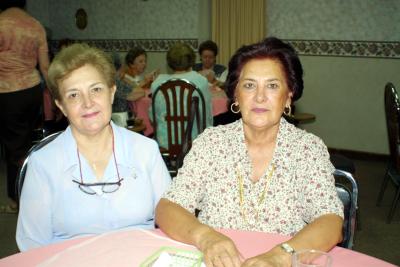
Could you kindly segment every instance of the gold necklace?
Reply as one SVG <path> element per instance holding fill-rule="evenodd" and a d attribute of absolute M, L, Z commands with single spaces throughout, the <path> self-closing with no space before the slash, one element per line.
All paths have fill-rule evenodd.
<path fill-rule="evenodd" d="M 239 191 L 240 211 L 241 215 L 247 225 L 251 226 L 255 226 L 255 225 L 259 220 L 259 213 L 261 204 L 265 201 L 266 195 L 266 191 L 268 182 L 271 178 L 275 170 L 275 165 L 271 164 L 272 167 L 268 174 L 266 179 L 265 184 L 263 191 L 259 197 L 257 203 L 256 207 L 252 209 L 254 209 L 256 213 L 255 216 L 256 219 L 254 224 L 250 224 L 248 220 L 248 217 L 247 212 L 244 206 L 245 197 L 244 190 L 244 184 L 243 177 L 240 171 L 236 170 L 236 174 L 238 179 L 239 187 Z"/>

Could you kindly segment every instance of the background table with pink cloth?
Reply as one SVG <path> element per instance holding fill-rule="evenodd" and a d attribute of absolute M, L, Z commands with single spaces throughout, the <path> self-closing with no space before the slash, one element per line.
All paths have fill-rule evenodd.
<path fill-rule="evenodd" d="M 142 119 L 143 122 L 146 127 L 144 131 L 144 135 L 148 136 L 154 132 L 153 126 L 148 113 L 151 105 L 152 104 L 152 100 L 150 96 L 149 95 L 150 91 L 148 89 L 147 91 L 147 95 L 135 101 L 129 101 L 129 106 L 131 110 L 135 115 L 138 118 Z"/>
<path fill-rule="evenodd" d="M 224 113 L 228 111 L 227 107 L 228 99 L 225 92 L 221 89 L 220 88 L 216 89 L 212 89 L 210 90 L 212 95 L 212 115 L 215 116 Z"/>
<path fill-rule="evenodd" d="M 169 239 L 160 230 L 127 230 L 104 234 L 92 237 L 81 238 L 47 246 L 20 253 L 4 258 L 0 260 L 0 266 L 55 266 L 59 267 L 68 266 L 94 266 L 98 267 L 107 266 L 116 266 L 120 267 L 127 266 L 137 266 L 162 246 L 169 246 L 191 250 L 195 250 L 194 247 Z M 288 239 L 289 237 L 276 234 L 230 230 L 220 230 L 233 240 L 239 250 L 245 258 L 253 257 L 272 248 L 276 245 Z M 373 257 L 350 250 L 338 247 L 336 247 L 329 252 L 333 258 L 333 267 L 388 267 L 393 265 Z"/>
<path fill-rule="evenodd" d="M 136 116 L 138 118 L 142 119 L 146 127 L 146 128 L 143 134 L 147 136 L 153 133 L 154 130 L 152 124 L 151 120 L 149 116 L 149 111 L 152 101 L 151 97 L 146 96 L 134 101 L 130 101 L 129 104 L 130 108 Z M 228 111 L 227 107 L 228 99 L 225 93 L 222 89 L 217 90 L 211 89 L 212 97 L 212 115 L 215 116 L 224 113 Z"/>

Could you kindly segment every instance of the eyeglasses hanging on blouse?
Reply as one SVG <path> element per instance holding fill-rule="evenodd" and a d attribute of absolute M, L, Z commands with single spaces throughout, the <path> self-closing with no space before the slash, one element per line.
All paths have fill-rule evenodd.
<path fill-rule="evenodd" d="M 80 174 L 80 182 L 75 180 L 72 180 L 73 182 L 78 184 L 80 190 L 85 193 L 91 195 L 95 195 L 97 191 L 94 191 L 92 187 L 101 187 L 102 191 L 105 193 L 112 193 L 118 190 L 121 185 L 123 178 L 120 177 L 116 159 L 114 148 L 114 137 L 113 130 L 111 127 L 112 135 L 112 149 L 113 157 L 117 174 L 118 178 L 118 182 L 110 182 L 88 183 L 84 183 L 82 173 L 81 162 L 79 153 L 79 149 L 77 147 L 77 154 L 79 166 Z"/>

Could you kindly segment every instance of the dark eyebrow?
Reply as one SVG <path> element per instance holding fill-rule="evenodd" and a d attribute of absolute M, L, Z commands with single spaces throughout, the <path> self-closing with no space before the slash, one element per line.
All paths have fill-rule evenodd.
<path fill-rule="evenodd" d="M 268 82 L 273 82 L 277 81 L 280 82 L 281 80 L 277 78 L 272 78 L 265 80 Z M 256 82 L 256 79 L 250 78 L 245 78 L 242 80 L 247 81 Z"/>

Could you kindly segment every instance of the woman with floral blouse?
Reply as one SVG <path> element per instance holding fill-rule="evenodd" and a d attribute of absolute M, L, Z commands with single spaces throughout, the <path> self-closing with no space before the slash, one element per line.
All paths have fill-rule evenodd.
<path fill-rule="evenodd" d="M 232 111 L 241 113 L 242 119 L 230 124 L 208 129 L 194 141 L 193 146 L 171 187 L 160 201 L 156 210 L 156 222 L 163 231 L 173 238 L 194 245 L 203 252 L 207 266 L 291 266 L 291 252 L 307 248 L 328 251 L 342 239 L 343 208 L 335 189 L 333 173 L 334 168 L 330 162 L 327 149 L 321 139 L 290 124 L 283 118 L 283 114 L 290 115 L 290 104 L 301 97 L 303 89 L 303 70 L 299 59 L 293 47 L 276 38 L 271 37 L 252 45 L 242 46 L 230 60 L 227 81 L 228 94 L 233 100 Z M 267 232 L 290 235 L 291 239 L 258 256 L 248 259 L 241 259 L 235 245 L 229 238 L 218 232 L 213 228 L 225 228 Z M 194 214 L 195 209 L 200 209 L 198 220 Z"/>

